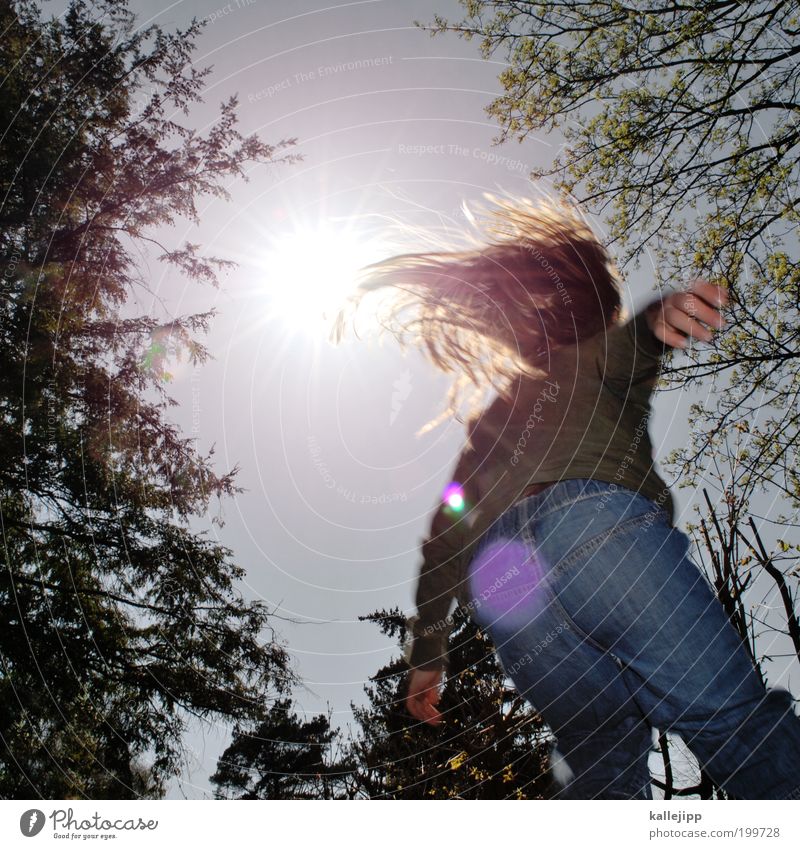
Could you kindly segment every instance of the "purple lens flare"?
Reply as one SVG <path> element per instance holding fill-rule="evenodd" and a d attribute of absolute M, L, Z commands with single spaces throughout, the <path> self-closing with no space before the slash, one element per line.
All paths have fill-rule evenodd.
<path fill-rule="evenodd" d="M 541 558 L 534 547 L 529 542 L 518 539 L 501 538 L 481 547 L 469 568 L 472 602 L 481 622 L 495 623 L 502 620 L 510 624 L 532 619 L 546 604 L 541 584 L 545 572 Z"/>

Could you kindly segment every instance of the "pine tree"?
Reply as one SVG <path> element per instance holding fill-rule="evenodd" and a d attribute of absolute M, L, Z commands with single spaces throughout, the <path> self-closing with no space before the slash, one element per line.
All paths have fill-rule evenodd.
<path fill-rule="evenodd" d="M 476 626 L 463 610 L 457 607 L 449 651 L 450 667 L 438 707 L 445 719 L 438 728 L 419 723 L 404 708 L 407 662 L 398 656 L 372 676 L 366 689 L 368 707 L 352 706 L 358 729 L 351 742 L 352 758 L 357 765 L 358 794 L 371 798 L 423 799 L 523 799 L 546 798 L 554 791 L 548 759 L 553 737 L 541 718 L 505 679 L 488 636 Z M 401 641 L 405 640 L 405 618 L 399 609 L 376 612 L 361 619 L 374 622 L 385 636 Z"/>
<path fill-rule="evenodd" d="M 162 350 L 176 347 L 197 364 L 208 355 L 196 335 L 208 326 L 212 313 L 176 318 L 166 325 L 131 313 L 130 295 L 148 279 L 137 255 L 178 218 L 196 220 L 198 198 L 226 196 L 225 186 L 251 163 L 292 162 L 291 139 L 272 145 L 237 131 L 235 96 L 222 104 L 219 118 L 205 135 L 175 120 L 199 100 L 208 71 L 195 69 L 190 58 L 201 24 L 168 34 L 153 26 L 138 29 L 124 2 L 73 0 L 63 17 L 45 20 L 34 2 L 0 3 L 3 133 L 0 137 L 0 268 L 0 511 L 4 559 L 0 585 L 0 797 L 103 798 L 160 795 L 166 778 L 179 770 L 184 728 L 190 715 L 234 722 L 262 716 L 264 701 L 291 683 L 286 653 L 271 633 L 266 606 L 244 599 L 236 586 L 244 571 L 227 549 L 190 524 L 207 516 L 215 501 L 235 493 L 234 471 L 222 472 L 167 420 L 170 403 Z M 214 283 L 225 262 L 206 256 L 196 244 L 157 248 L 158 258 L 193 283 Z"/>
<path fill-rule="evenodd" d="M 329 716 L 321 714 L 303 721 L 293 709 L 292 700 L 285 698 L 277 701 L 251 734 L 237 728 L 232 742 L 220 758 L 211 782 L 217 786 L 216 798 L 261 799 L 335 799 L 352 798 L 352 764 L 338 754 L 341 733 L 339 729 L 331 729 Z"/>

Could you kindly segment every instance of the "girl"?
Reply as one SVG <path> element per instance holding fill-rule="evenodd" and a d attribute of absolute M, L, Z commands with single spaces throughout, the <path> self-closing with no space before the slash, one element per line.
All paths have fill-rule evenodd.
<path fill-rule="evenodd" d="M 729 302 L 725 289 L 704 281 L 658 299 L 625 321 L 621 315 L 621 280 L 609 256 L 579 212 L 565 203 L 489 195 L 481 224 L 466 210 L 480 234 L 471 249 L 399 255 L 368 267 L 353 306 L 368 292 L 392 293 L 379 321 L 405 346 L 411 338 L 441 371 L 457 373 L 444 415 L 458 415 L 460 394 L 471 383 L 477 391 L 496 388 L 496 400 L 482 413 L 474 391 L 465 444 L 424 540 L 416 596 L 417 614 L 409 620 L 407 709 L 418 720 L 436 725 L 442 718 L 436 707 L 445 670 L 454 598 L 490 636 L 506 675 L 554 731 L 561 758 L 558 798 L 652 798 L 648 762 L 654 728 L 679 734 L 714 781 L 736 798 L 800 798 L 800 724 L 786 690 L 765 691 L 735 630 L 689 552 L 690 538 L 674 526 L 674 500 L 654 465 L 648 430 L 651 397 L 666 350 L 686 347 L 690 338 L 706 342 L 725 324 L 719 309 Z M 340 339 L 348 309 L 342 310 L 333 335 Z"/>

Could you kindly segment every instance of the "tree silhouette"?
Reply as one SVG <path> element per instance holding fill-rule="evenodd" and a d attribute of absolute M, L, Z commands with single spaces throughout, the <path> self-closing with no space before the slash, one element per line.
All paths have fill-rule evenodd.
<path fill-rule="evenodd" d="M 548 761 L 552 737 L 539 715 L 505 681 L 505 675 L 497 663 L 490 640 L 460 607 L 456 609 L 450 643 L 450 670 L 438 705 L 444 720 L 439 728 L 422 724 L 408 714 L 404 706 L 407 664 L 403 658 L 394 659 L 372 677 L 366 688 L 368 707 L 353 706 L 357 729 L 351 740 L 352 759 L 356 764 L 356 778 L 360 793 L 369 798 L 426 799 L 523 799 L 546 798 L 553 790 Z M 401 641 L 405 639 L 405 618 L 399 609 L 376 612 L 360 619 L 374 622 L 385 636 Z"/>
<path fill-rule="evenodd" d="M 337 748 L 341 732 L 330 728 L 330 717 L 320 714 L 305 722 L 292 709 L 292 699 L 285 698 L 277 701 L 270 709 L 253 734 L 237 729 L 232 742 L 219 759 L 216 771 L 210 780 L 217 786 L 216 798 L 263 799 L 333 799 L 352 798 L 353 788 L 352 776 L 353 766 L 343 757 L 339 759 Z"/>
<path fill-rule="evenodd" d="M 292 139 L 271 145 L 236 129 L 236 98 L 226 101 L 210 131 L 202 135 L 175 120 L 200 98 L 207 71 L 193 68 L 191 55 L 200 24 L 169 34 L 154 26 L 139 28 L 123 2 L 73 0 L 62 17 L 44 20 L 34 2 L 0 3 L 3 133 L 0 139 L 0 266 L 2 270 L 0 309 L 0 508 L 4 561 L 0 585 L 0 797 L 112 798 L 159 795 L 180 764 L 182 734 L 190 715 L 235 721 L 262 715 L 264 700 L 291 683 L 286 653 L 272 635 L 265 605 L 244 600 L 236 585 L 243 572 L 226 548 L 190 524 L 235 490 L 234 471 L 221 473 L 169 422 L 164 353 L 179 350 L 195 364 L 207 356 L 196 336 L 208 326 L 212 313 L 162 320 L 133 315 L 129 297 L 137 287 L 148 290 L 148 271 L 138 260 L 141 249 L 156 247 L 159 260 L 193 283 L 213 283 L 226 262 L 205 255 L 198 245 L 163 246 L 151 235 L 181 218 L 196 221 L 198 198 L 227 196 L 225 186 L 251 163 L 292 162 Z"/>
<path fill-rule="evenodd" d="M 394 658 L 373 676 L 365 687 L 367 706 L 351 703 L 356 726 L 331 731 L 328 718 L 319 716 L 308 722 L 300 722 L 286 701 L 249 735 L 240 731 L 220 759 L 212 781 L 223 791 L 241 798 L 331 798 L 362 799 L 530 799 L 547 797 L 553 789 L 548 760 L 553 737 L 539 716 L 506 683 L 487 638 L 460 609 L 454 612 L 455 624 L 451 638 L 451 670 L 439 705 L 446 719 L 438 729 L 418 722 L 407 713 L 403 704 L 407 679 L 407 662 L 401 657 Z M 360 618 L 374 623 L 385 636 L 403 641 L 407 622 L 399 609 L 387 611 L 381 610 Z"/>

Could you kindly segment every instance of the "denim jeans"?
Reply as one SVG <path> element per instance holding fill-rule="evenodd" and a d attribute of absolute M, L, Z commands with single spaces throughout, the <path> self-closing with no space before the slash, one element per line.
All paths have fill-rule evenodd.
<path fill-rule="evenodd" d="M 500 663 L 516 688 L 552 728 L 563 763 L 553 766 L 558 798 L 652 798 L 647 758 L 654 749 L 652 728 L 679 734 L 715 783 L 736 799 L 800 799 L 800 718 L 794 713 L 791 695 L 784 689 L 764 687 L 739 636 L 701 570 L 688 554 L 689 536 L 669 524 L 666 512 L 642 494 L 598 480 L 571 478 L 516 503 L 496 520 L 479 541 L 468 571 L 473 619 L 493 640 Z"/>

